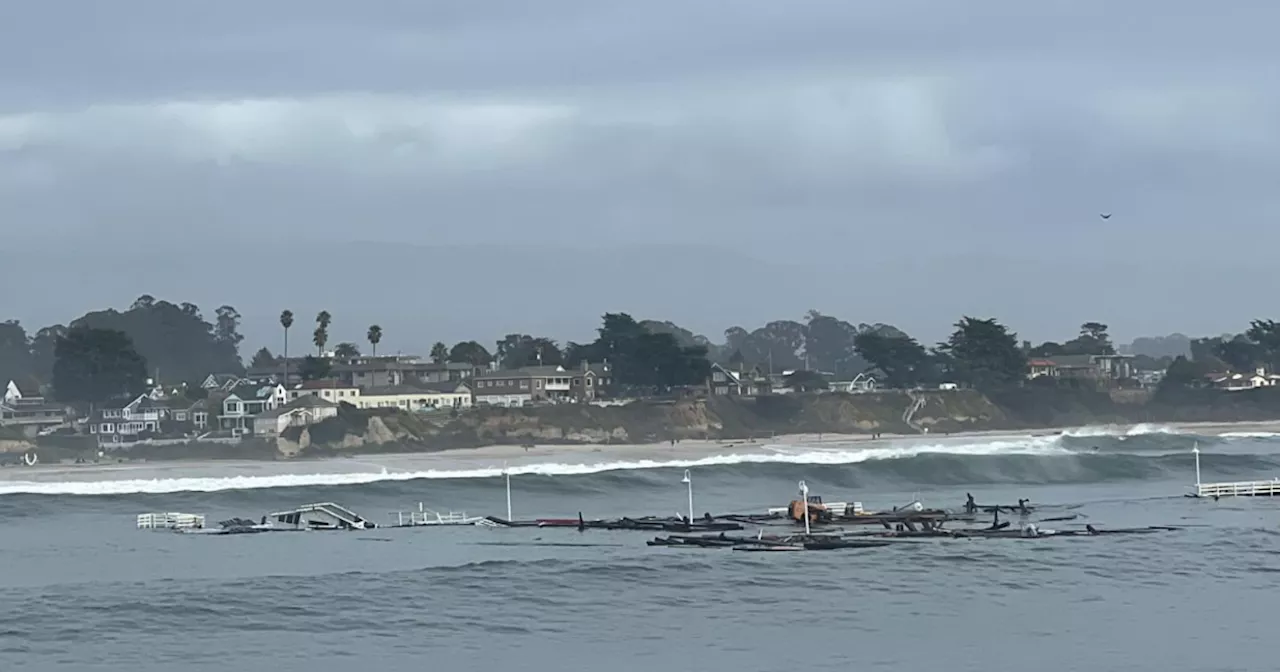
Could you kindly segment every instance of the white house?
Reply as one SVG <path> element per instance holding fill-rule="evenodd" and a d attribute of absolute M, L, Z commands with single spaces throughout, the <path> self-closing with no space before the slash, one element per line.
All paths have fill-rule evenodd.
<path fill-rule="evenodd" d="M 467 384 L 455 381 L 450 382 L 365 388 L 357 398 L 346 400 L 359 408 L 398 408 L 402 410 L 417 412 L 466 408 L 472 405 L 472 390 Z"/>
<path fill-rule="evenodd" d="M 289 427 L 311 425 L 338 414 L 338 405 L 314 395 L 304 395 L 283 406 L 260 413 L 253 418 L 252 427 L 254 435 L 270 438 L 278 436 Z"/>
<path fill-rule="evenodd" d="M 356 405 L 355 397 L 361 396 L 361 389 L 354 385 L 350 385 L 335 379 L 305 381 L 288 390 L 288 397 L 290 402 L 304 396 L 315 396 L 334 403 L 345 402 Z"/>
<path fill-rule="evenodd" d="M 280 384 L 263 384 L 253 383 L 240 385 L 232 389 L 222 404 L 222 412 L 219 416 L 219 425 L 221 429 L 229 429 L 237 436 L 250 432 L 253 427 L 252 416 L 275 409 L 286 404 L 286 389 Z"/>

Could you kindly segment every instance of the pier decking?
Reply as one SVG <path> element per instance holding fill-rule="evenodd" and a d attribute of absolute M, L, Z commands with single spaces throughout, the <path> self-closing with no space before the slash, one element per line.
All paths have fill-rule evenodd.
<path fill-rule="evenodd" d="M 1196 481 L 1192 488 L 1192 497 L 1205 498 L 1238 497 L 1280 497 L 1280 478 L 1273 478 L 1269 480 L 1205 483 L 1201 482 L 1200 452 L 1197 444 L 1194 448 Z"/>

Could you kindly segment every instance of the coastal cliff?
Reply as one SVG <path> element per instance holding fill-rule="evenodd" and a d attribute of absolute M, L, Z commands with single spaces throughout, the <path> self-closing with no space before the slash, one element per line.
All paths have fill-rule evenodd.
<path fill-rule="evenodd" d="M 684 439 L 761 439 L 784 434 L 944 434 L 967 431 L 1032 429 L 1109 424 L 1258 421 L 1280 419 L 1280 390 L 1263 389 L 1229 393 L 1194 389 L 1163 398 L 1140 391 L 1103 391 L 1025 387 L 986 394 L 973 390 L 886 391 L 860 394 L 831 393 L 763 396 L 756 398 L 715 397 L 674 401 L 638 401 L 619 406 L 567 405 L 514 408 L 483 407 L 433 416 L 407 413 L 394 409 L 357 409 L 344 405 L 337 416 L 308 427 L 290 427 L 277 439 L 250 439 L 237 444 L 191 443 L 164 445 L 137 445 L 123 459 L 280 459 L 347 454 L 434 451 L 490 445 L 650 443 Z M 97 453 L 90 437 L 47 437 L 33 442 L 12 437 L 0 447 L 0 463 L 17 460 L 27 451 L 38 450 L 42 461 L 83 457 Z"/>
<path fill-rule="evenodd" d="M 859 394 L 774 395 L 755 398 L 716 397 L 675 401 L 639 401 L 620 406 L 568 405 L 515 408 L 478 408 L 437 420 L 395 411 L 343 409 L 340 415 L 308 428 L 292 428 L 277 443 L 282 456 L 334 454 L 352 452 L 428 451 L 496 444 L 592 444 L 661 442 L 682 439 L 746 439 L 796 433 L 867 434 L 913 434 L 1155 422 L 1223 422 L 1280 419 L 1280 392 L 1265 390 L 1226 394 L 1209 390 L 1173 399 L 1152 399 L 1148 393 L 1022 388 L 989 394 L 968 390 L 888 391 Z"/>

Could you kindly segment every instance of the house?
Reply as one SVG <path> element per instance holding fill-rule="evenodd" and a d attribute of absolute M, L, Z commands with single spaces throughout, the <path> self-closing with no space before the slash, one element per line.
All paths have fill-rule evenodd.
<path fill-rule="evenodd" d="M 772 385 L 768 376 L 757 367 L 745 368 L 741 367 L 735 371 L 717 363 L 712 363 L 707 385 L 710 394 L 720 396 L 757 396 L 770 394 L 772 390 Z"/>
<path fill-rule="evenodd" d="M 1052 378 L 1057 376 L 1057 368 L 1053 360 L 1042 358 L 1036 358 L 1028 360 L 1028 379 L 1034 379 L 1042 377 L 1048 377 Z"/>
<path fill-rule="evenodd" d="M 470 382 L 474 403 L 501 406 L 520 406 L 531 403 L 550 402 L 554 403 L 575 402 L 590 402 L 602 396 L 613 383 L 612 368 L 608 362 L 593 364 L 583 362 L 576 368 L 567 368 L 561 365 L 545 365 L 506 370 L 492 370 L 476 374 Z"/>
<path fill-rule="evenodd" d="M 270 438 L 277 437 L 289 427 L 311 425 L 338 415 L 338 404 L 314 395 L 303 395 L 282 406 L 255 415 L 252 420 L 252 430 L 255 435 Z"/>
<path fill-rule="evenodd" d="M 287 401 L 286 391 L 283 385 L 267 383 L 253 383 L 238 386 L 230 391 L 222 403 L 222 412 L 219 416 L 219 428 L 231 430 L 235 436 L 250 432 L 252 428 L 252 416 L 284 406 Z"/>
<path fill-rule="evenodd" d="M 1028 379 L 1047 377 L 1059 379 L 1102 381 L 1114 381 L 1133 377 L 1132 356 L 1128 355 L 1060 355 L 1044 358 L 1033 358 L 1028 361 Z"/>
<path fill-rule="evenodd" d="M 209 424 L 209 417 L 210 399 L 202 399 L 188 405 L 186 404 L 171 405 L 169 414 L 172 421 L 183 423 L 190 423 L 193 428 L 200 430 L 206 429 Z"/>
<path fill-rule="evenodd" d="M 0 402 L 0 426 L 21 427 L 26 434 L 33 436 L 66 424 L 69 417 L 68 409 L 63 405 L 47 401 L 34 386 L 10 380 L 7 384 L 3 398 Z"/>
<path fill-rule="evenodd" d="M 1253 373 L 1237 373 L 1221 374 L 1212 380 L 1212 386 L 1217 389 L 1225 391 L 1239 391 L 1277 386 L 1280 382 L 1280 375 L 1270 374 L 1263 368 L 1257 368 Z"/>
<path fill-rule="evenodd" d="M 424 383 L 457 382 L 469 380 L 475 375 L 477 367 L 468 363 L 422 361 L 418 357 L 396 356 L 397 357 L 358 358 L 334 363 L 331 373 L 349 387 L 386 387 L 407 384 Z"/>
<path fill-rule="evenodd" d="M 151 433 L 160 434 L 163 430 L 163 424 L 170 410 L 143 393 L 137 397 L 126 401 L 104 404 L 91 415 L 87 424 L 89 433 L 98 436 L 100 443 L 119 443 L 135 438 L 142 433 Z"/>
<path fill-rule="evenodd" d="M 832 381 L 829 385 L 829 390 L 834 392 L 855 393 L 863 393 L 875 391 L 881 387 L 880 383 L 874 374 L 869 372 L 863 372 L 856 375 L 853 379 L 844 381 Z"/>
<path fill-rule="evenodd" d="M 288 390 L 288 398 L 290 402 L 304 396 L 313 396 L 336 403 L 345 401 L 355 405 L 354 398 L 360 396 L 362 389 L 345 383 L 338 379 L 331 379 L 304 381 Z"/>
<path fill-rule="evenodd" d="M 209 374 L 199 386 L 205 390 L 214 391 L 229 391 L 238 385 L 245 382 L 243 378 L 235 374 L 222 373 L 220 374 Z"/>
<path fill-rule="evenodd" d="M 396 408 L 413 412 L 466 408 L 472 405 L 472 390 L 466 383 L 458 382 L 437 383 L 364 388 L 358 397 L 348 401 L 359 408 Z"/>

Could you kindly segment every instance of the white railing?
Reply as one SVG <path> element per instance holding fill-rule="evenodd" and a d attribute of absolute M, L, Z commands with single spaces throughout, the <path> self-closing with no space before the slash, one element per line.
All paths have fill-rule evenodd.
<path fill-rule="evenodd" d="M 1253 481 L 1218 483 L 1202 483 L 1195 486 L 1197 497 L 1210 497 L 1259 496 L 1276 497 L 1280 496 L 1280 479 L 1274 479 L 1267 481 Z"/>
<path fill-rule="evenodd" d="M 442 513 L 423 508 L 416 511 L 403 511 L 390 514 L 395 517 L 397 526 L 423 526 L 446 525 L 476 525 L 488 520 L 481 516 L 470 516 L 464 511 L 450 511 L 446 513 Z"/>
<path fill-rule="evenodd" d="M 149 513 L 137 515 L 137 529 L 200 529 L 205 527 L 205 515 L 173 512 L 165 513 Z"/>

